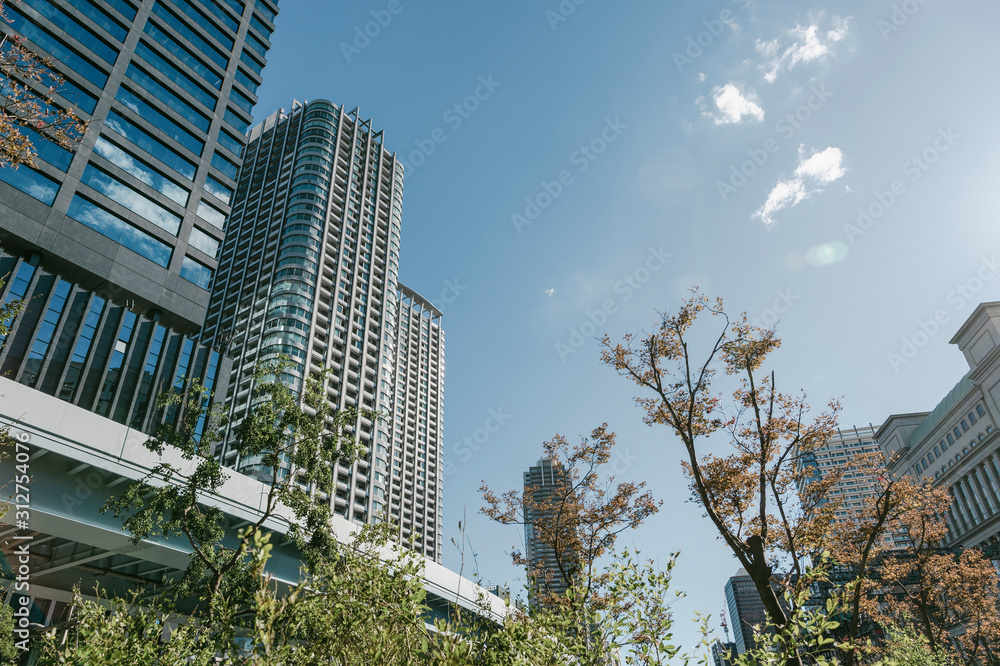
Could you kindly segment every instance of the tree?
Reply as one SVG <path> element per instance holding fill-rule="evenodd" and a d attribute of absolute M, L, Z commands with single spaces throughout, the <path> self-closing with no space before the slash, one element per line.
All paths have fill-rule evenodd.
<path fill-rule="evenodd" d="M 264 581 L 256 595 L 256 620 L 251 634 L 254 655 L 247 663 L 292 665 L 335 664 L 346 666 L 367 666 L 371 664 L 400 665 L 423 662 L 422 654 L 427 648 L 427 631 L 424 618 L 427 613 L 423 583 L 424 559 L 419 554 L 391 543 L 392 527 L 384 524 L 360 528 L 350 543 L 338 547 L 334 557 L 318 564 L 301 582 L 292 594 L 284 596 L 263 574 L 268 548 L 267 535 L 260 536 L 254 545 L 255 573 Z"/>
<path fill-rule="evenodd" d="M 892 560 L 906 531 L 906 524 L 924 516 L 945 515 L 950 502 L 947 488 L 934 487 L 929 481 L 891 474 L 882 455 L 873 453 L 858 456 L 841 471 L 855 478 L 861 477 L 876 493 L 863 496 L 858 506 L 840 506 L 842 517 L 830 525 L 829 548 L 836 565 L 847 570 L 854 580 L 844 591 L 847 597 L 848 621 L 842 648 L 846 652 L 845 663 L 850 666 L 858 662 L 858 654 L 867 649 L 867 644 L 861 642 L 861 630 L 864 619 L 876 620 L 884 617 L 882 610 L 885 584 L 882 579 L 883 564 Z"/>
<path fill-rule="evenodd" d="M 882 653 L 884 662 L 887 666 L 954 666 L 954 663 L 947 654 L 939 650 L 934 650 L 930 648 L 925 637 L 918 631 L 914 630 L 908 622 L 900 626 L 889 626 L 888 631 L 888 639 Z"/>
<path fill-rule="evenodd" d="M 145 478 L 131 485 L 121 496 L 110 499 L 103 508 L 120 518 L 135 542 L 154 535 L 185 538 L 194 552 L 186 575 L 174 591 L 179 596 L 196 595 L 204 602 L 209 623 L 213 621 L 219 603 L 230 596 L 249 607 L 257 585 L 249 559 L 249 545 L 282 504 L 291 509 L 294 519 L 289 533 L 313 565 L 333 555 L 337 545 L 331 526 L 332 516 L 329 501 L 317 501 L 322 494 L 330 498 L 334 491 L 334 464 L 353 460 L 360 450 L 355 438 L 346 434 L 362 416 L 374 420 L 379 415 L 352 409 L 338 411 L 329 403 L 320 377 L 310 376 L 301 395 L 278 380 L 288 361 L 260 364 L 254 374 L 253 410 L 235 429 L 234 448 L 244 457 L 254 456 L 272 472 L 266 485 L 266 497 L 256 522 L 241 533 L 235 545 L 227 545 L 223 511 L 202 504 L 205 495 L 219 492 L 228 477 L 213 451 L 228 420 L 217 413 L 209 414 L 210 393 L 195 380 L 184 392 L 169 392 L 159 398 L 160 408 L 180 407 L 177 426 L 167 425 L 144 443 L 149 450 L 162 455 L 168 446 L 178 449 L 190 466 L 187 470 L 164 461 L 154 467 Z M 205 418 L 208 422 L 199 436 L 199 425 Z"/>
<path fill-rule="evenodd" d="M 47 139 L 69 149 L 80 141 L 86 129 L 86 123 L 78 118 L 73 110 L 58 108 L 53 96 L 65 81 L 52 70 L 52 60 L 40 57 L 23 44 L 23 38 L 7 33 L 0 37 L 0 127 L 0 168 L 21 165 L 33 166 L 36 153 L 30 136 L 21 129 L 28 126 Z M 0 0 L 0 21 L 11 23 Z"/>
<path fill-rule="evenodd" d="M 614 484 L 614 476 L 603 482 L 597 471 L 599 467 L 608 464 L 616 435 L 604 424 L 593 430 L 590 436 L 571 448 L 565 437 L 558 435 L 544 443 L 544 455 L 554 467 L 566 470 L 562 482 L 545 488 L 529 489 L 524 492 L 510 491 L 497 495 L 483 483 L 481 490 L 485 503 L 482 513 L 496 522 L 507 525 L 522 525 L 531 530 L 539 544 L 552 551 L 555 571 L 543 561 L 531 563 L 519 552 L 512 553 L 515 564 L 534 567 L 527 574 L 540 605 L 560 604 L 564 599 L 547 591 L 551 588 L 573 589 L 583 580 L 584 587 L 578 591 L 577 601 L 582 605 L 601 602 L 601 591 L 608 578 L 600 573 L 599 561 L 602 556 L 613 551 L 617 536 L 626 529 L 638 527 L 647 517 L 657 512 L 660 505 L 649 492 L 642 492 L 645 482 Z M 562 585 L 554 586 L 548 577 L 557 575 Z"/>
<path fill-rule="evenodd" d="M 890 591 L 889 603 L 885 604 L 883 612 L 884 622 L 904 625 L 911 622 L 917 628 L 931 650 L 948 653 L 955 662 L 967 666 L 975 664 L 1000 665 L 1000 602 L 997 572 L 992 562 L 975 548 L 956 553 L 941 549 L 940 544 L 947 529 L 942 516 L 924 512 L 906 520 L 907 548 L 883 566 L 883 581 Z"/>
<path fill-rule="evenodd" d="M 603 341 L 602 360 L 645 392 L 635 400 L 644 409 L 646 425 L 666 425 L 680 440 L 686 457 L 683 466 L 693 497 L 753 581 L 770 621 L 780 631 L 788 630 L 791 619 L 783 609 L 773 585 L 780 567 L 785 567 L 784 588 L 805 580 L 802 561 L 821 550 L 826 530 L 836 510 L 836 502 L 821 502 L 831 481 L 814 485 L 804 498 L 796 498 L 795 489 L 806 473 L 796 463 L 796 457 L 813 451 L 831 438 L 839 405 L 831 401 L 829 409 L 808 422 L 805 395 L 793 396 L 777 391 L 774 374 L 760 370 L 770 354 L 781 345 L 774 331 L 753 326 L 744 313 L 733 322 L 725 312 L 721 299 L 712 302 L 696 291 L 674 315 L 663 314 L 658 329 L 651 334 L 629 335 L 614 345 L 606 335 Z M 691 329 L 703 312 L 723 321 L 720 330 L 709 337 L 701 362 L 691 346 Z M 719 361 L 725 375 L 740 379 L 740 387 L 733 391 L 731 401 L 724 403 L 720 394 L 713 391 L 712 384 Z M 718 456 L 703 451 L 707 439 L 720 431 L 730 443 L 730 453 Z M 788 664 L 802 663 L 794 646 L 784 645 L 779 656 Z M 799 595 L 792 594 L 793 609 Z"/>

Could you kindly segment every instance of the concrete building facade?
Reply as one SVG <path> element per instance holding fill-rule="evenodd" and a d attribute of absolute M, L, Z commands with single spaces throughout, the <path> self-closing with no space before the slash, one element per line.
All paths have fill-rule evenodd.
<path fill-rule="evenodd" d="M 443 454 L 444 336 L 441 311 L 414 291 L 399 283 L 397 295 L 395 384 L 393 388 L 394 411 L 391 417 L 391 471 L 388 475 L 388 520 L 399 526 L 399 539 L 440 563 L 442 556 Z M 375 480 L 380 481 L 381 471 L 375 470 Z"/>
<path fill-rule="evenodd" d="M 975 546 L 996 547 L 1000 539 L 1000 446 L 996 426 L 1000 413 L 1000 301 L 979 305 L 950 341 L 965 357 L 969 370 L 931 412 L 891 415 L 876 434 L 881 447 L 889 458 L 891 472 L 929 478 L 936 484 L 949 487 L 953 502 L 948 515 L 949 546 L 971 547 Z"/>
<path fill-rule="evenodd" d="M 403 173 L 397 158 L 383 146 L 383 135 L 357 113 L 319 99 L 276 112 L 251 131 L 243 167 L 239 175 L 234 206 L 204 329 L 204 339 L 232 350 L 234 363 L 226 401 L 235 428 L 251 408 L 254 368 L 260 363 L 288 357 L 291 363 L 280 377 L 291 388 L 300 390 L 309 375 L 326 372 L 323 385 L 329 401 L 336 409 L 356 408 L 380 413 L 384 418 L 372 419 L 362 415 L 348 434 L 356 435 L 367 453 L 360 460 L 335 470 L 336 491 L 328 500 L 335 514 L 362 524 L 394 511 L 402 519 L 406 503 L 398 492 L 396 510 L 389 507 L 392 461 L 405 462 L 406 426 L 397 429 L 402 451 L 393 456 L 393 420 L 396 404 L 399 333 L 396 316 L 401 307 L 398 272 Z M 261 479 L 273 473 L 256 458 L 244 459 L 225 440 L 218 454 L 224 464 Z M 435 521 L 434 534 L 420 533 L 437 557 L 439 535 Z M 404 358 L 403 367 L 417 371 L 420 349 L 414 359 Z M 402 410 L 417 409 L 416 419 L 423 419 L 417 399 Z M 435 376 L 435 391 L 440 391 L 440 371 Z M 413 447 L 411 475 L 415 472 L 416 451 Z M 435 428 L 440 428 L 440 413 L 436 413 Z"/>

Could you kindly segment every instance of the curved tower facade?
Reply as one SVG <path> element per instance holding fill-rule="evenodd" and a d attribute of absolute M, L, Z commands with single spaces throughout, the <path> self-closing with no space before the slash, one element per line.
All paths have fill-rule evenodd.
<path fill-rule="evenodd" d="M 294 364 L 281 378 L 294 389 L 300 387 L 309 373 L 333 369 L 326 381 L 327 398 L 338 408 L 357 407 L 392 414 L 396 343 L 394 338 L 403 168 L 382 145 L 382 135 L 354 111 L 320 100 L 294 106 L 290 112 L 279 111 L 251 130 L 203 335 L 217 345 L 226 344 L 235 361 L 226 399 L 236 423 L 248 412 L 254 366 L 285 353 Z M 366 522 L 386 511 L 391 445 L 391 423 L 361 418 L 355 429 L 368 454 L 349 468 L 337 469 L 337 493 L 328 499 L 336 513 L 356 522 Z M 224 444 L 218 454 L 225 465 L 262 478 L 272 473 L 256 459 L 242 459 Z"/>

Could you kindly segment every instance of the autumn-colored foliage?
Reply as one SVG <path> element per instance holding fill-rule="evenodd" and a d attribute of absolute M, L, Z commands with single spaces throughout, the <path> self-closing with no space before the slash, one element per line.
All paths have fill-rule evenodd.
<path fill-rule="evenodd" d="M 733 320 L 726 313 L 721 300 L 711 301 L 697 292 L 674 314 L 664 314 L 656 332 L 627 336 L 618 344 L 604 337 L 603 360 L 643 390 L 636 402 L 644 409 L 646 424 L 666 426 L 678 439 L 684 450 L 684 466 L 694 501 L 699 504 L 755 584 L 771 623 L 781 631 L 790 621 L 772 584 L 779 572 L 784 573 L 785 588 L 804 578 L 801 562 L 820 551 L 837 504 L 823 501 L 829 481 L 819 483 L 799 503 L 795 490 L 805 471 L 796 462 L 798 457 L 824 444 L 832 436 L 839 404 L 831 402 L 828 410 L 807 421 L 809 410 L 804 394 L 795 396 L 778 391 L 774 374 L 761 371 L 766 359 L 781 344 L 774 331 L 753 326 L 745 314 Z M 692 342 L 707 339 L 691 332 L 699 317 L 707 315 L 722 322 L 698 357 Z M 728 399 L 713 389 L 712 383 L 718 371 L 741 382 Z M 730 443 L 729 452 L 719 456 L 704 451 L 709 436 L 720 434 Z M 801 663 L 793 650 L 782 655 L 789 664 Z"/>
<path fill-rule="evenodd" d="M 25 45 L 23 39 L 14 34 L 2 34 L 0 38 L 0 167 L 33 166 L 36 152 L 31 139 L 21 128 L 30 127 L 48 139 L 66 148 L 70 148 L 80 141 L 86 129 L 86 123 L 80 119 L 72 109 L 59 107 L 53 96 L 58 92 L 64 81 L 51 67 L 51 60 L 40 57 Z M 9 23 L 3 0 L 0 0 L 0 22 Z"/>
<path fill-rule="evenodd" d="M 955 553 L 942 548 L 948 531 L 944 518 L 948 508 L 947 490 L 936 489 L 942 491 L 938 503 L 928 503 L 905 514 L 902 522 L 906 541 L 905 549 L 888 558 L 880 573 L 883 584 L 888 592 L 886 601 L 880 610 L 883 622 L 911 622 L 925 638 L 930 648 L 950 653 L 956 662 L 970 666 L 979 663 L 994 665 L 1000 663 L 1000 602 L 997 573 L 992 562 L 974 548 Z"/>
<path fill-rule="evenodd" d="M 577 598 L 581 603 L 599 606 L 604 602 L 601 589 L 605 581 L 598 568 L 599 558 L 613 551 L 617 536 L 626 529 L 635 528 L 649 516 L 658 511 L 659 505 L 648 492 L 643 492 L 646 483 L 614 483 L 613 477 L 604 481 L 598 473 L 600 467 L 609 463 L 611 452 L 615 444 L 615 435 L 604 423 L 573 448 L 561 434 L 544 443 L 544 457 L 566 470 L 566 481 L 545 493 L 509 491 L 497 495 L 484 484 L 481 489 L 485 503 L 482 513 L 501 524 L 526 526 L 532 530 L 537 540 L 553 550 L 562 586 L 549 585 L 545 579 L 551 572 L 538 564 L 528 575 L 542 605 L 557 604 L 564 600 L 545 592 L 551 587 L 572 588 L 583 582 L 583 591 Z M 525 555 L 515 551 L 513 557 L 516 564 L 528 565 Z"/>

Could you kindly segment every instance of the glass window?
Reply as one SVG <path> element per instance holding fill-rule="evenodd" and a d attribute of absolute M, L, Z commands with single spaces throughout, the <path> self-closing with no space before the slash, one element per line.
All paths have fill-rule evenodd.
<path fill-rule="evenodd" d="M 947 439 L 949 445 L 953 444 L 954 443 L 954 439 L 952 435 L 950 433 L 946 435 L 946 439 Z"/>
<path fill-rule="evenodd" d="M 230 94 L 230 100 L 234 102 L 239 107 L 248 113 L 252 113 L 254 104 L 251 100 L 236 89 L 236 88 L 232 88 Z"/>
<path fill-rule="evenodd" d="M 215 110 L 216 98 L 202 88 L 192 79 L 158 53 L 144 42 L 140 41 L 136 46 L 136 53 L 149 64 L 167 77 L 209 110 Z"/>
<path fill-rule="evenodd" d="M 90 164 L 86 168 L 82 177 L 81 182 L 173 235 L 177 235 L 181 222 L 181 217 L 172 213 L 149 199 L 122 182 Z"/>
<path fill-rule="evenodd" d="M 168 267 L 171 253 L 171 248 L 113 214 L 77 195 L 71 202 L 67 215 L 144 257 L 163 267 Z"/>
<path fill-rule="evenodd" d="M 188 190 L 163 177 L 149 166 L 103 138 L 99 137 L 95 145 L 95 152 L 109 161 L 119 168 L 158 191 L 182 206 L 186 206 L 189 196 Z"/>
<path fill-rule="evenodd" d="M 54 25 L 74 38 L 92 52 L 96 57 L 100 58 L 110 64 L 114 64 L 118 54 L 117 49 L 106 43 L 95 34 L 63 11 L 45 0 L 22 0 L 23 4 L 29 6 L 34 9 L 50 21 Z"/>
<path fill-rule="evenodd" d="M 243 50 L 240 57 L 241 62 L 244 64 L 259 77 L 262 73 L 264 66 L 254 59 L 247 50 Z"/>
<path fill-rule="evenodd" d="M 104 308 L 105 301 L 99 297 L 95 296 L 82 327 L 64 382 L 59 394 L 60 398 L 64 400 L 72 400 L 78 382 L 85 365 L 101 314 Z"/>
<path fill-rule="evenodd" d="M 246 33 L 245 43 L 258 54 L 263 57 L 266 55 L 268 48 L 264 43 L 251 32 Z"/>
<path fill-rule="evenodd" d="M 218 152 L 214 152 L 211 165 L 230 178 L 236 180 L 238 169 L 237 165 L 224 158 Z"/>
<path fill-rule="evenodd" d="M 63 82 L 56 92 L 72 105 L 88 114 L 92 114 L 96 108 L 96 98 L 80 89 L 79 87 L 64 78 Z"/>
<path fill-rule="evenodd" d="M 152 13 L 161 19 L 170 27 L 179 33 L 181 37 L 188 41 L 217 65 L 224 70 L 228 67 L 228 58 L 224 53 L 210 44 L 174 14 L 165 8 L 158 0 L 153 6 Z"/>
<path fill-rule="evenodd" d="M 255 3 L 256 10 L 258 11 L 273 24 L 275 22 L 276 14 L 273 10 L 260 0 L 256 0 Z"/>
<path fill-rule="evenodd" d="M 123 0 L 106 0 L 108 3 L 129 20 L 134 20 L 137 12 L 133 7 Z"/>
<path fill-rule="evenodd" d="M 189 132 L 149 104 L 122 86 L 116 96 L 116 100 L 120 102 L 148 122 L 152 124 L 189 150 L 199 156 L 203 153 L 204 144 Z"/>
<path fill-rule="evenodd" d="M 984 408 L 981 404 L 976 406 L 976 412 L 980 417 L 985 416 L 985 412 Z"/>
<path fill-rule="evenodd" d="M 968 430 L 968 426 L 967 421 L 963 419 L 960 423 L 963 432 L 969 431 Z"/>
<path fill-rule="evenodd" d="M 251 18 L 250 26 L 259 33 L 270 42 L 272 32 L 255 14 Z"/>
<path fill-rule="evenodd" d="M 239 21 L 235 19 L 219 5 L 213 0 L 199 0 L 200 4 L 207 9 L 225 25 L 234 32 L 238 32 L 239 26 Z M 237 12 L 242 16 L 242 11 Z"/>
<path fill-rule="evenodd" d="M 138 84 L 143 90 L 151 94 L 166 106 L 177 113 L 203 132 L 207 132 L 211 124 L 209 118 L 195 110 L 192 106 L 134 65 L 130 64 L 126 73 L 127 77 Z"/>
<path fill-rule="evenodd" d="M 960 438 L 962 433 L 961 432 L 957 426 L 956 426 L 953 431 L 954 434 L 956 439 Z"/>
<path fill-rule="evenodd" d="M 128 31 L 115 20 L 110 17 L 104 10 L 96 6 L 89 0 L 68 0 L 69 4 L 73 5 L 82 15 L 88 18 L 103 29 L 120 42 L 124 42 L 127 35 Z"/>
<path fill-rule="evenodd" d="M 232 37 L 216 26 L 212 21 L 208 20 L 204 13 L 186 0 L 171 0 L 173 4 L 181 10 L 201 28 L 222 44 L 227 51 L 232 51 L 235 43 Z"/>
<path fill-rule="evenodd" d="M 0 169 L 0 181 L 4 182 L 47 205 L 51 205 L 59 188 L 59 184 L 46 176 L 26 166 L 15 168 L 9 166 Z"/>
<path fill-rule="evenodd" d="M 234 12 L 238 15 L 242 16 L 244 9 L 243 4 L 238 0 L 223 0 L 224 3 Z"/>
<path fill-rule="evenodd" d="M 18 130 L 26 136 L 31 141 L 38 158 L 39 158 L 63 172 L 67 170 L 73 158 L 73 153 L 65 149 L 60 146 L 29 127 L 25 126 L 19 126 Z"/>
<path fill-rule="evenodd" d="M 224 185 L 210 174 L 206 178 L 205 190 L 211 195 L 228 205 L 231 201 L 233 193 L 232 189 Z"/>
<path fill-rule="evenodd" d="M 187 256 L 183 259 L 180 276 L 206 290 L 210 287 L 212 276 L 212 270 Z"/>
<path fill-rule="evenodd" d="M 227 107 L 224 114 L 224 118 L 227 123 L 234 128 L 241 134 L 246 134 L 249 127 L 249 123 L 238 116 L 233 112 L 231 108 Z"/>
<path fill-rule="evenodd" d="M 172 150 L 146 132 L 112 110 L 105 121 L 105 126 L 122 136 L 187 179 L 193 181 L 196 170 L 195 165 Z"/>
<path fill-rule="evenodd" d="M 219 241 L 197 228 L 192 228 L 188 243 L 192 246 L 213 258 L 217 258 L 220 245 Z"/>
<path fill-rule="evenodd" d="M 974 412 L 970 412 L 968 415 L 969 422 L 974 425 L 977 421 L 977 418 Z"/>
<path fill-rule="evenodd" d="M 197 216 L 220 230 L 224 228 L 225 219 L 225 215 L 203 201 L 200 201 L 197 212 Z"/>
<path fill-rule="evenodd" d="M 242 156 L 244 146 L 242 142 L 224 131 L 220 131 L 218 138 L 219 143 L 228 150 L 237 156 Z"/>
<path fill-rule="evenodd" d="M 241 68 L 238 68 L 234 79 L 248 89 L 252 94 L 256 94 L 258 89 L 258 84 L 251 79 Z"/>
<path fill-rule="evenodd" d="M 4 5 L 9 19 L 11 27 L 19 32 L 26 38 L 49 53 L 54 59 L 60 62 L 99 88 L 104 88 L 108 79 L 107 75 L 84 58 L 19 13 L 11 5 Z"/>
<path fill-rule="evenodd" d="M 211 86 L 220 90 L 223 78 L 203 63 L 185 47 L 183 47 L 176 41 L 152 22 L 147 22 L 144 32 L 171 53 L 171 57 L 184 64 Z"/>

